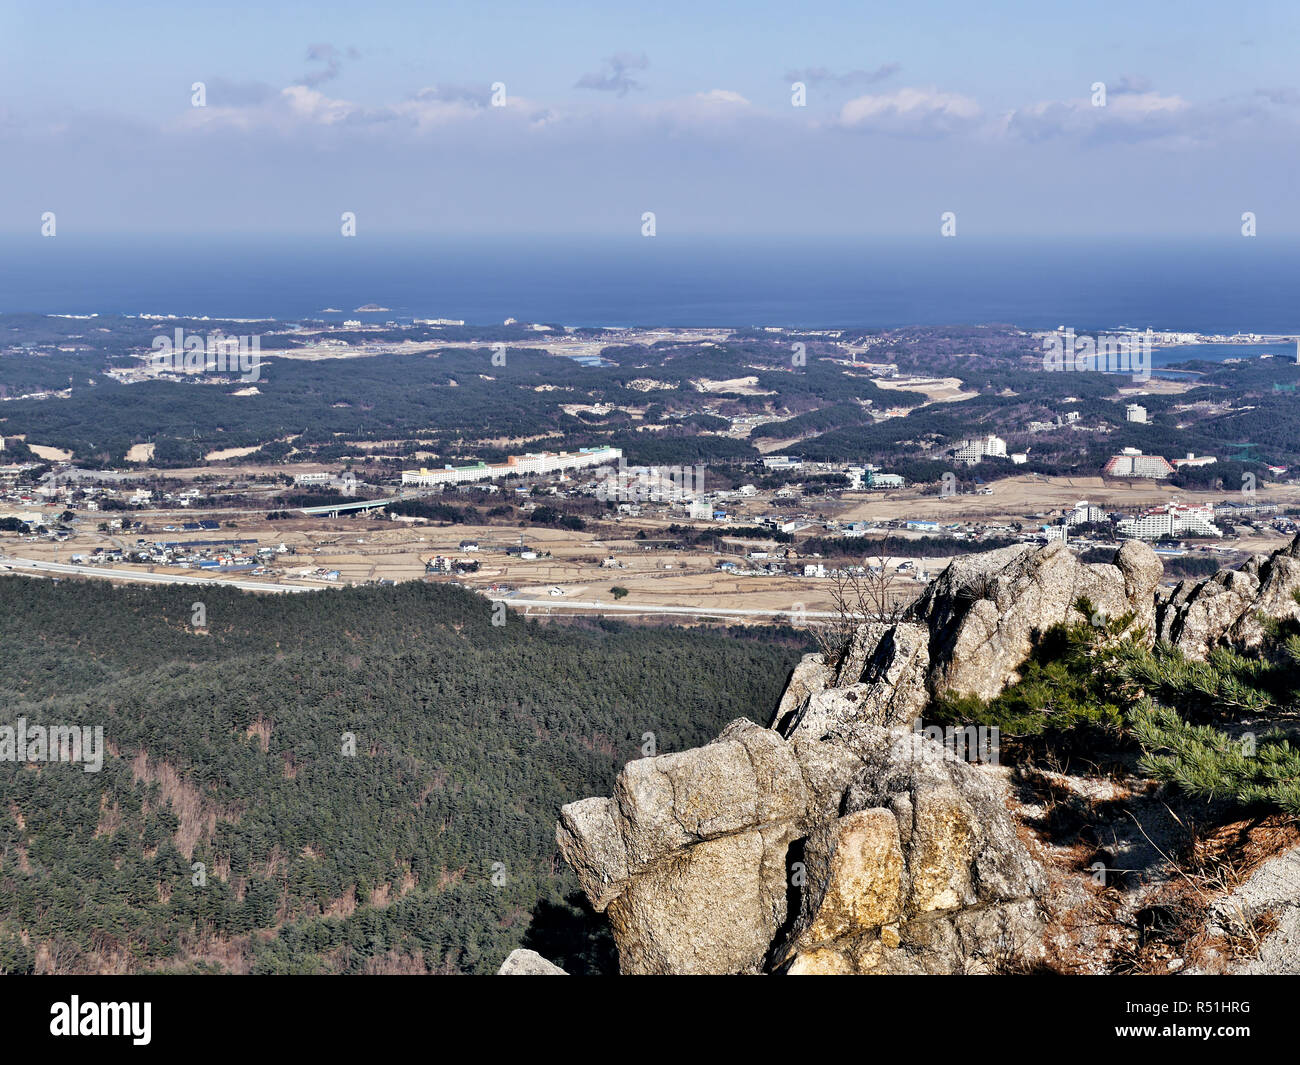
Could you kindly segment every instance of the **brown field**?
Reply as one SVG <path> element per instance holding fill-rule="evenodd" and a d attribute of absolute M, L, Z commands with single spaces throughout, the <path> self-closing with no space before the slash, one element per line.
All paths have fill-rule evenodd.
<path fill-rule="evenodd" d="M 743 564 L 742 553 L 759 545 L 725 545 L 725 556 L 702 550 L 653 550 L 650 541 L 667 537 L 666 526 L 682 518 L 626 519 L 577 532 L 530 526 L 439 526 L 373 518 L 264 520 L 261 516 L 234 514 L 236 526 L 215 532 L 163 533 L 162 526 L 196 519 L 202 512 L 140 512 L 150 530 L 145 539 L 188 540 L 252 538 L 261 546 L 287 545 L 293 553 L 274 556 L 270 563 L 278 573 L 244 579 L 321 587 L 334 584 L 313 574 L 316 569 L 339 571 L 339 584 L 425 579 L 424 561 L 436 555 L 479 561 L 479 572 L 460 576 L 432 575 L 430 581 L 452 581 L 486 592 L 504 586 L 524 598 L 547 599 L 547 606 L 527 608 L 535 612 L 565 611 L 566 601 L 613 603 L 612 586 L 626 587 L 630 593 L 619 605 L 659 606 L 796 612 L 832 609 L 831 579 L 788 576 L 743 576 L 719 572 L 716 565 L 726 557 Z M 1156 482 L 1026 476 L 994 483 L 992 495 L 922 496 L 915 490 L 846 494 L 842 500 L 808 501 L 802 506 L 842 521 L 904 519 L 1006 522 L 1068 508 L 1082 498 L 1109 508 L 1131 509 L 1174 499 L 1223 501 L 1223 492 L 1206 495 L 1180 491 Z M 98 516 L 86 514 L 77 533 L 64 545 L 26 541 L 15 534 L 0 534 L 0 551 L 19 557 L 64 562 L 95 547 L 131 547 L 137 534 L 97 532 Z M 916 559 L 917 576 L 899 575 L 896 587 L 902 597 L 917 594 L 924 578 L 938 573 L 947 558 Z M 773 509 L 772 498 L 760 496 L 730 509 L 740 524 Z M 1260 501 L 1300 505 L 1300 487 L 1265 486 L 1259 490 Z M 1232 544 L 1240 551 L 1268 551 L 1282 545 L 1279 534 L 1260 533 Z M 531 561 L 508 556 L 505 549 L 521 540 L 545 556 Z M 479 552 L 462 552 L 461 540 L 478 540 Z M 151 568 L 156 571 L 194 575 L 196 570 Z M 870 541 L 863 541 L 863 555 L 870 553 Z M 641 530 L 649 540 L 634 539 Z M 601 565 L 612 556 L 616 565 Z"/>
<path fill-rule="evenodd" d="M 973 391 L 963 391 L 961 379 L 954 377 L 943 378 L 912 378 L 874 379 L 874 383 L 883 390 L 916 392 L 926 396 L 929 403 L 942 403 L 957 402 L 972 398 L 980 393 Z"/>

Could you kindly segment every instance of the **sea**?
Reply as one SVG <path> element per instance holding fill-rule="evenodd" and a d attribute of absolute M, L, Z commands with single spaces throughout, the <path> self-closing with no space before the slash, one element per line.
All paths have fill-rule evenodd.
<path fill-rule="evenodd" d="M 483 325 L 508 319 L 573 326 L 872 328 L 1003 323 L 1034 330 L 1070 326 L 1079 332 L 1132 327 L 1220 334 L 1247 332 L 1273 335 L 1300 334 L 1300 245 L 1246 237 L 1229 240 L 996 240 L 967 237 L 927 239 L 590 237 L 270 236 L 265 234 L 179 235 L 78 235 L 64 227 L 52 239 L 29 235 L 0 237 L 0 313 L 92 314 L 143 313 L 208 317 L 388 321 L 446 317 Z M 1288 354 L 1285 344 L 1246 350 L 1230 345 L 1225 349 L 1158 349 L 1156 365 L 1190 357 L 1225 358 L 1270 351 Z"/>

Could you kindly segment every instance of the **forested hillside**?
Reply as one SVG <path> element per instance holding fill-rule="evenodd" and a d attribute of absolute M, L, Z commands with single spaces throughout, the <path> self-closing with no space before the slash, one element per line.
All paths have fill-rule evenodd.
<path fill-rule="evenodd" d="M 575 881 L 554 851 L 553 824 L 560 804 L 609 789 L 622 763 L 639 755 L 651 732 L 657 753 L 699 746 L 739 715 L 765 721 L 801 648 L 790 633 L 635 628 L 614 624 L 537 625 L 513 615 L 493 627 L 490 603 L 461 590 L 420 583 L 262 598 L 215 588 L 118 589 L 98 582 L 56 583 L 12 577 L 0 581 L 0 723 L 102 725 L 108 753 L 98 774 L 70 764 L 0 764 L 0 971 L 490 972 L 518 944 L 537 946 L 575 972 L 609 964 L 609 951 L 576 904 Z M 204 601 L 207 630 L 191 626 L 196 597 Z"/>

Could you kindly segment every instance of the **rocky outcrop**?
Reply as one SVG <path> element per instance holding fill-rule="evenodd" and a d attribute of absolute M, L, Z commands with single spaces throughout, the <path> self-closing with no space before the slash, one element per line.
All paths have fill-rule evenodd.
<path fill-rule="evenodd" d="M 1293 849 L 1262 863 L 1235 891 L 1209 905 L 1207 929 L 1210 944 L 1251 941 L 1254 948 L 1246 958 L 1240 958 L 1219 946 L 1211 946 L 1204 964 L 1184 971 L 1189 975 L 1218 972 L 1245 975 L 1300 974 L 1300 849 Z"/>
<path fill-rule="evenodd" d="M 1018 547 L 960 559 L 943 571 L 904 621 L 866 621 L 836 664 L 819 654 L 805 656 L 792 675 L 769 730 L 738 720 L 704 748 L 630 762 L 618 777 L 613 797 L 585 799 L 562 809 L 556 840 L 595 909 L 608 913 L 624 973 L 875 972 L 879 973 L 988 971 L 1035 955 L 1041 933 L 1036 901 L 1042 877 L 1014 830 L 994 771 L 962 762 L 912 728 L 934 694 L 971 693 L 990 698 L 1015 679 L 1037 638 L 1054 624 L 1079 620 L 1076 606 L 1084 598 L 1106 617 L 1130 616 L 1132 630 L 1152 639 L 1161 564 L 1149 548 L 1135 541 L 1120 550 L 1113 565 L 1083 565 L 1061 544 Z"/>
<path fill-rule="evenodd" d="M 775 716 L 775 722 L 792 722 L 802 710 L 811 696 L 826 689 L 834 684 L 837 673 L 836 668 L 827 665 L 823 653 L 804 655 L 793 671 L 780 700 Z"/>
<path fill-rule="evenodd" d="M 926 702 L 926 680 L 929 664 L 929 632 L 924 626 L 918 624 L 869 622 L 859 626 L 837 670 L 820 665 L 821 655 L 806 656 L 796 669 L 786 695 L 794 688 L 794 678 L 800 678 L 796 699 L 783 699 L 772 726 L 786 738 L 798 733 L 816 738 L 847 724 L 865 722 L 880 725 L 910 724 L 923 710 Z"/>
<path fill-rule="evenodd" d="M 803 846 L 805 884 L 792 925 L 773 961 L 789 973 L 970 973 L 995 971 L 1011 962 L 1024 963 L 1041 953 L 1041 927 L 1036 899 L 1044 884 L 1042 873 L 1017 836 L 1004 804 L 1000 782 L 987 771 L 953 759 L 937 743 L 909 730 L 867 726 L 852 731 L 843 741 L 858 761 L 838 818 L 818 825 Z"/>
<path fill-rule="evenodd" d="M 524 949 L 516 949 L 507 957 L 498 971 L 497 975 L 568 975 L 565 970 L 547 960 L 535 951 Z"/>
<path fill-rule="evenodd" d="M 807 655 L 795 670 L 772 724 L 785 737 L 799 731 L 818 736 L 847 720 L 887 725 L 909 723 L 921 714 L 932 697 L 971 694 L 990 699 L 1016 680 L 1037 639 L 1053 625 L 1081 621 L 1076 605 L 1087 600 L 1097 618 L 1131 618 L 1128 632 L 1150 644 L 1157 629 L 1156 604 L 1163 566 L 1151 548 L 1138 541 L 1128 541 L 1110 564 L 1084 564 L 1061 542 L 1038 548 L 1021 545 L 954 560 L 927 588 L 904 622 L 868 622 L 860 627 L 838 667 L 827 666 L 823 655 Z"/>
<path fill-rule="evenodd" d="M 971 694 L 990 699 L 1019 678 L 1018 669 L 1027 659 L 1038 637 L 1053 625 L 1081 620 L 1075 605 L 1087 599 L 1095 613 L 1112 620 L 1131 615 L 1130 631 L 1150 644 L 1156 631 L 1156 593 L 1164 568 L 1150 547 L 1138 541 L 1127 541 L 1110 564 L 1082 564 L 1064 543 L 1056 542 L 1039 549 L 1021 545 L 955 560 L 931 583 L 913 609 L 913 617 L 929 629 L 929 695 Z"/>
<path fill-rule="evenodd" d="M 1203 661 L 1216 646 L 1231 645 L 1250 651 L 1263 643 L 1266 619 L 1300 618 L 1300 606 L 1295 597 L 1300 590 L 1300 535 L 1290 545 L 1268 556 L 1257 555 L 1236 570 L 1222 570 L 1210 578 L 1182 581 L 1158 608 L 1158 636 L 1192 659 Z"/>
<path fill-rule="evenodd" d="M 702 748 L 630 762 L 619 775 L 611 797 L 585 799 L 563 807 L 555 838 L 593 906 L 608 915 L 624 973 L 978 973 L 1023 967 L 1042 955 L 1045 878 L 1008 811 L 1003 778 L 996 769 L 963 761 L 913 726 L 934 697 L 961 694 L 992 698 L 1015 680 L 1039 637 L 1056 624 L 1082 620 L 1077 607 L 1086 599 L 1095 620 L 1127 618 L 1127 634 L 1149 644 L 1160 634 L 1194 657 L 1222 641 L 1257 642 L 1263 633 L 1259 616 L 1300 617 L 1300 536 L 1289 548 L 1207 581 L 1185 582 L 1166 600 L 1157 594 L 1163 566 L 1148 546 L 1131 540 L 1109 564 L 1083 564 L 1062 544 L 1016 547 L 959 559 L 944 569 L 903 620 L 862 623 L 838 663 L 810 654 L 796 666 L 769 729 L 740 719 Z M 1287 911 L 1277 951 L 1293 951 L 1294 914 Z"/>
<path fill-rule="evenodd" d="M 979 971 L 1006 955 L 1032 953 L 1037 941 L 1034 864 L 1014 833 L 995 776 L 950 758 L 939 745 L 904 728 L 849 722 L 825 740 L 796 732 L 791 739 L 742 719 L 704 748 L 631 762 L 619 776 L 613 799 L 586 799 L 563 808 L 556 838 L 594 907 L 608 913 L 624 973 L 895 972 Z M 977 922 L 966 913 L 975 907 L 988 913 Z"/>
<path fill-rule="evenodd" d="M 800 747 L 749 721 L 738 720 L 704 748 L 630 762 L 617 778 L 614 797 L 586 799 L 562 808 L 556 841 L 595 909 L 608 911 L 625 972 L 757 972 L 787 910 L 786 858 L 792 844 L 816 821 L 829 814 L 838 795 L 835 759 L 800 759 Z"/>

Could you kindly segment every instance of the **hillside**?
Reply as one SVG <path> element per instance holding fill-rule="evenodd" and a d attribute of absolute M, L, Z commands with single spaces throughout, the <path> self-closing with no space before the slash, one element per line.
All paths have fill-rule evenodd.
<path fill-rule="evenodd" d="M 102 725 L 107 754 L 97 774 L 68 764 L 0 764 L 0 972 L 198 971 L 265 972 L 487 972 L 518 944 L 538 945 L 576 971 L 609 964 L 609 942 L 590 930 L 571 874 L 558 858 L 550 829 L 556 808 L 611 785 L 620 764 L 640 753 L 650 732 L 659 751 L 686 749 L 704 741 L 732 717 L 768 713 L 803 646 L 753 633 L 591 624 L 549 628 L 511 616 L 494 628 L 487 602 L 461 590 L 416 583 L 273 598 L 205 588 L 206 630 L 194 630 L 192 589 L 119 589 L 96 582 L 56 583 L 12 577 L 0 581 L 0 723 Z"/>

